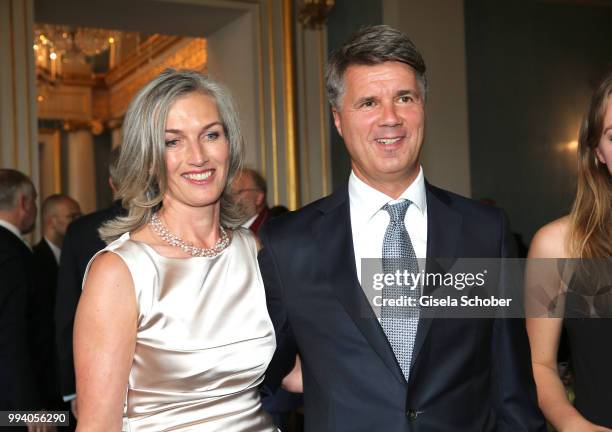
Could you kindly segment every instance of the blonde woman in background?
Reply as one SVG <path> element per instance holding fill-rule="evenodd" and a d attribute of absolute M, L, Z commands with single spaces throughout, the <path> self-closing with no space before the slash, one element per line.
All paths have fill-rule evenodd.
<path fill-rule="evenodd" d="M 528 318 L 527 322 L 532 354 L 533 371 L 536 382 L 540 407 L 547 418 L 559 432 L 612 431 L 612 351 L 612 320 L 604 318 L 571 319 L 572 296 L 567 295 L 563 309 L 568 318 Z M 596 259 L 612 259 L 612 74 L 603 82 L 593 95 L 588 112 L 581 126 L 578 151 L 578 174 L 577 195 L 570 214 L 541 228 L 534 236 L 528 258 L 579 258 L 583 264 L 593 263 Z M 574 386 L 576 398 L 574 407 L 568 400 L 557 370 L 557 353 L 562 327 L 565 323 L 569 336 L 575 380 Z M 596 282 L 592 278 L 585 284 L 575 273 L 571 279 L 570 288 L 577 282 L 587 288 L 596 287 Z M 554 281 L 548 285 L 560 285 L 560 280 Z"/>
<path fill-rule="evenodd" d="M 274 330 L 266 309 L 264 290 L 256 260 L 257 247 L 253 237 L 247 230 L 233 229 L 241 221 L 228 194 L 232 178 L 241 165 L 242 143 L 237 115 L 226 89 L 198 72 L 166 70 L 144 87 L 130 105 L 124 123 L 124 140 L 117 168 L 120 187 L 118 194 L 129 213 L 109 222 L 99 231 L 109 245 L 93 258 L 86 274 L 75 323 L 75 361 L 79 414 L 78 431 L 120 431 L 124 415 L 129 431 L 235 431 L 266 432 L 275 430 L 268 415 L 261 409 L 258 388 L 275 348 Z"/>

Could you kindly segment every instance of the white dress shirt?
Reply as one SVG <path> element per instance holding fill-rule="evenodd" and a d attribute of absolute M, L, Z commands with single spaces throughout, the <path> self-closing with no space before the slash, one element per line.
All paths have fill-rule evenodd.
<path fill-rule="evenodd" d="M 358 279 L 361 283 L 361 258 L 381 258 L 384 235 L 390 220 L 389 214 L 381 208 L 386 204 L 393 204 L 408 199 L 413 203 L 408 207 L 405 217 L 404 222 L 412 243 L 417 259 L 425 258 L 427 251 L 427 206 L 424 176 L 422 167 L 420 167 L 419 174 L 409 187 L 402 193 L 400 197 L 396 200 L 373 188 L 361 180 L 351 171 L 348 187 L 351 224 L 356 266 Z"/>
<path fill-rule="evenodd" d="M 251 226 L 255 221 L 259 215 L 259 213 L 257 213 L 254 215 L 246 221 L 241 225 L 244 229 L 245 228 L 249 229 Z"/>

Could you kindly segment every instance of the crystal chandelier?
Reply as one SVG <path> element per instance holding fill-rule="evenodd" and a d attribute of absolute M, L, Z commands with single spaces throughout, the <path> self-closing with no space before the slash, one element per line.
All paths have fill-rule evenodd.
<path fill-rule="evenodd" d="M 36 66 L 43 71 L 42 75 L 47 75 L 47 79 L 52 81 L 62 74 L 62 65 L 71 63 L 85 65 L 88 58 L 107 51 L 117 40 L 119 36 L 119 31 L 92 28 L 63 26 L 46 24 L 36 24 L 34 30 L 34 43 L 33 47 L 35 54 Z"/>

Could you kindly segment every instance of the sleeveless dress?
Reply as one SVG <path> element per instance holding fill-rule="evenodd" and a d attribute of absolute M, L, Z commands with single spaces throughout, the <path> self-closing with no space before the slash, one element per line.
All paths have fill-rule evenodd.
<path fill-rule="evenodd" d="M 136 347 L 128 384 L 123 428 L 133 432 L 189 431 L 217 432 L 267 432 L 276 431 L 268 414 L 262 409 L 258 388 L 275 349 L 275 334 L 267 310 L 264 289 L 256 258 L 257 248 L 253 236 L 246 229 L 234 230 L 231 244 L 217 257 L 166 258 L 144 243 L 132 240 L 128 232 L 102 250 L 114 253 L 125 262 L 133 278 L 138 308 Z"/>
<path fill-rule="evenodd" d="M 612 320 L 611 316 L 612 296 L 609 286 L 604 287 L 600 292 L 598 288 L 593 289 L 593 284 L 577 282 L 577 278 L 572 278 L 569 285 L 567 298 L 564 324 L 567 330 L 571 354 L 571 362 L 574 374 L 575 407 L 586 419 L 598 425 L 612 428 Z M 605 305 L 596 312 L 588 303 Z M 600 295 L 599 302 L 595 297 Z"/>

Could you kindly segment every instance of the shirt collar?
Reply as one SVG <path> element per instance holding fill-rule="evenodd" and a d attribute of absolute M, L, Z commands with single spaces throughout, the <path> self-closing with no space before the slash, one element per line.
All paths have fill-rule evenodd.
<path fill-rule="evenodd" d="M 403 199 L 410 200 L 423 215 L 426 215 L 427 206 L 426 199 L 425 181 L 422 167 L 419 166 L 419 173 L 415 179 L 405 191 L 396 200 L 368 185 L 356 176 L 353 170 L 350 175 L 348 184 L 349 198 L 351 207 L 360 209 L 355 215 L 360 218 L 359 224 L 364 223 L 371 219 L 385 204 Z"/>
<path fill-rule="evenodd" d="M 255 221 L 259 215 L 259 213 L 257 213 L 243 223 L 241 226 L 245 228 L 250 228 L 251 226 Z"/>
<path fill-rule="evenodd" d="M 29 245 L 21 234 L 20 230 L 14 225 L 5 220 L 1 219 L 0 220 L 0 225 L 8 230 L 17 237 L 29 248 L 31 247 Z"/>

